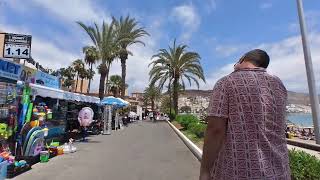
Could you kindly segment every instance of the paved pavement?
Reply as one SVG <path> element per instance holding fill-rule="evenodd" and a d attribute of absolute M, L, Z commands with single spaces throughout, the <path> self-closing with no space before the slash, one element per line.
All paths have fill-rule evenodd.
<path fill-rule="evenodd" d="M 178 137 L 166 122 L 153 123 L 151 122 L 137 122 L 122 130 L 115 132 L 111 135 L 103 135 L 91 137 L 89 143 L 84 143 L 76 144 L 78 150 L 76 153 L 59 156 L 52 159 L 47 163 L 43 164 L 39 163 L 33 166 L 33 169 L 15 178 L 17 180 L 81 180 L 194 180 L 198 178 L 199 173 L 200 163 Z"/>

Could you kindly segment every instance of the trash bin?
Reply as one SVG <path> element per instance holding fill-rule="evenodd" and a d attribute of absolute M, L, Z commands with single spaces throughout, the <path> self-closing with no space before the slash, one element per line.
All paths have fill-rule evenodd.
<path fill-rule="evenodd" d="M 40 162 L 43 163 L 50 161 L 49 160 L 49 152 L 47 151 L 41 151 L 40 154 Z"/>

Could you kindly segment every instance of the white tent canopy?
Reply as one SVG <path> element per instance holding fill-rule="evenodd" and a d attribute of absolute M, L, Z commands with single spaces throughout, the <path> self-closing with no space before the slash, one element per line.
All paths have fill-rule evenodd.
<path fill-rule="evenodd" d="M 82 102 L 93 103 L 100 103 L 100 99 L 96 97 L 88 96 L 81 94 L 69 92 L 58 89 L 51 88 L 35 84 L 31 84 L 30 82 L 30 86 L 33 91 L 33 95 L 35 96 L 48 97 L 56 99 L 66 100 Z"/>

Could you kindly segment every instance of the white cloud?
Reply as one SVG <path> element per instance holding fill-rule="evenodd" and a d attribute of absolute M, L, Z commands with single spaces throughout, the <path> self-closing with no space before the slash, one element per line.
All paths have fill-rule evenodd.
<path fill-rule="evenodd" d="M 192 34 L 193 33 L 197 30 L 201 22 L 201 19 L 193 5 L 182 5 L 180 6 L 174 7 L 172 11 L 172 16 L 176 22 L 177 22 L 183 26 L 183 30 L 182 37 L 180 37 L 184 40 L 187 40 L 191 38 Z"/>
<path fill-rule="evenodd" d="M 308 87 L 303 53 L 301 41 L 301 37 L 299 36 L 295 36 L 287 38 L 278 42 L 271 43 L 258 45 L 257 48 L 260 48 L 266 50 L 270 56 L 270 65 L 268 69 L 268 72 L 277 76 L 283 81 L 288 90 L 300 92 L 308 92 Z M 311 49 L 315 78 L 318 91 L 319 93 L 320 91 L 320 33 L 311 33 L 309 37 L 311 44 Z M 216 81 L 220 78 L 232 72 L 233 68 L 233 64 L 227 64 L 207 76 L 207 84 L 202 84 L 201 88 L 207 89 L 211 89 Z"/>
<path fill-rule="evenodd" d="M 311 30 L 318 29 L 318 28 L 320 25 L 320 12 L 318 11 L 306 11 L 305 14 L 305 21 L 307 26 L 307 30 Z M 297 17 L 296 21 L 289 24 L 288 29 L 291 32 L 300 33 L 300 27 L 299 22 Z"/>
<path fill-rule="evenodd" d="M 272 7 L 272 3 L 268 2 L 264 2 L 266 3 L 262 3 L 260 6 L 261 9 L 268 9 Z"/>
<path fill-rule="evenodd" d="M 227 45 L 223 45 L 222 44 L 215 46 L 214 50 L 216 54 L 224 57 L 228 57 L 235 54 L 245 50 L 249 48 L 249 45 L 240 44 L 236 45 L 230 45 L 232 44 Z"/>
<path fill-rule="evenodd" d="M 62 0 L 32 0 L 34 4 L 40 6 L 40 7 L 45 9 L 64 20 L 69 21 L 79 21 L 79 20 L 87 22 L 95 21 L 99 22 L 103 20 L 104 19 L 106 19 L 111 20 L 105 14 L 102 9 L 97 6 L 98 5 L 93 4 L 93 1 L 87 0 L 66 0 L 68 1 Z"/>

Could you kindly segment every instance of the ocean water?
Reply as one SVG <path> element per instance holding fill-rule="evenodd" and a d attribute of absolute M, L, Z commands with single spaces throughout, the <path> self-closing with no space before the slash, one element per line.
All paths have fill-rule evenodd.
<path fill-rule="evenodd" d="M 287 114 L 287 119 L 293 123 L 297 125 L 303 126 L 305 127 L 309 126 L 307 127 L 313 126 L 312 114 L 300 113 L 291 113 Z"/>

